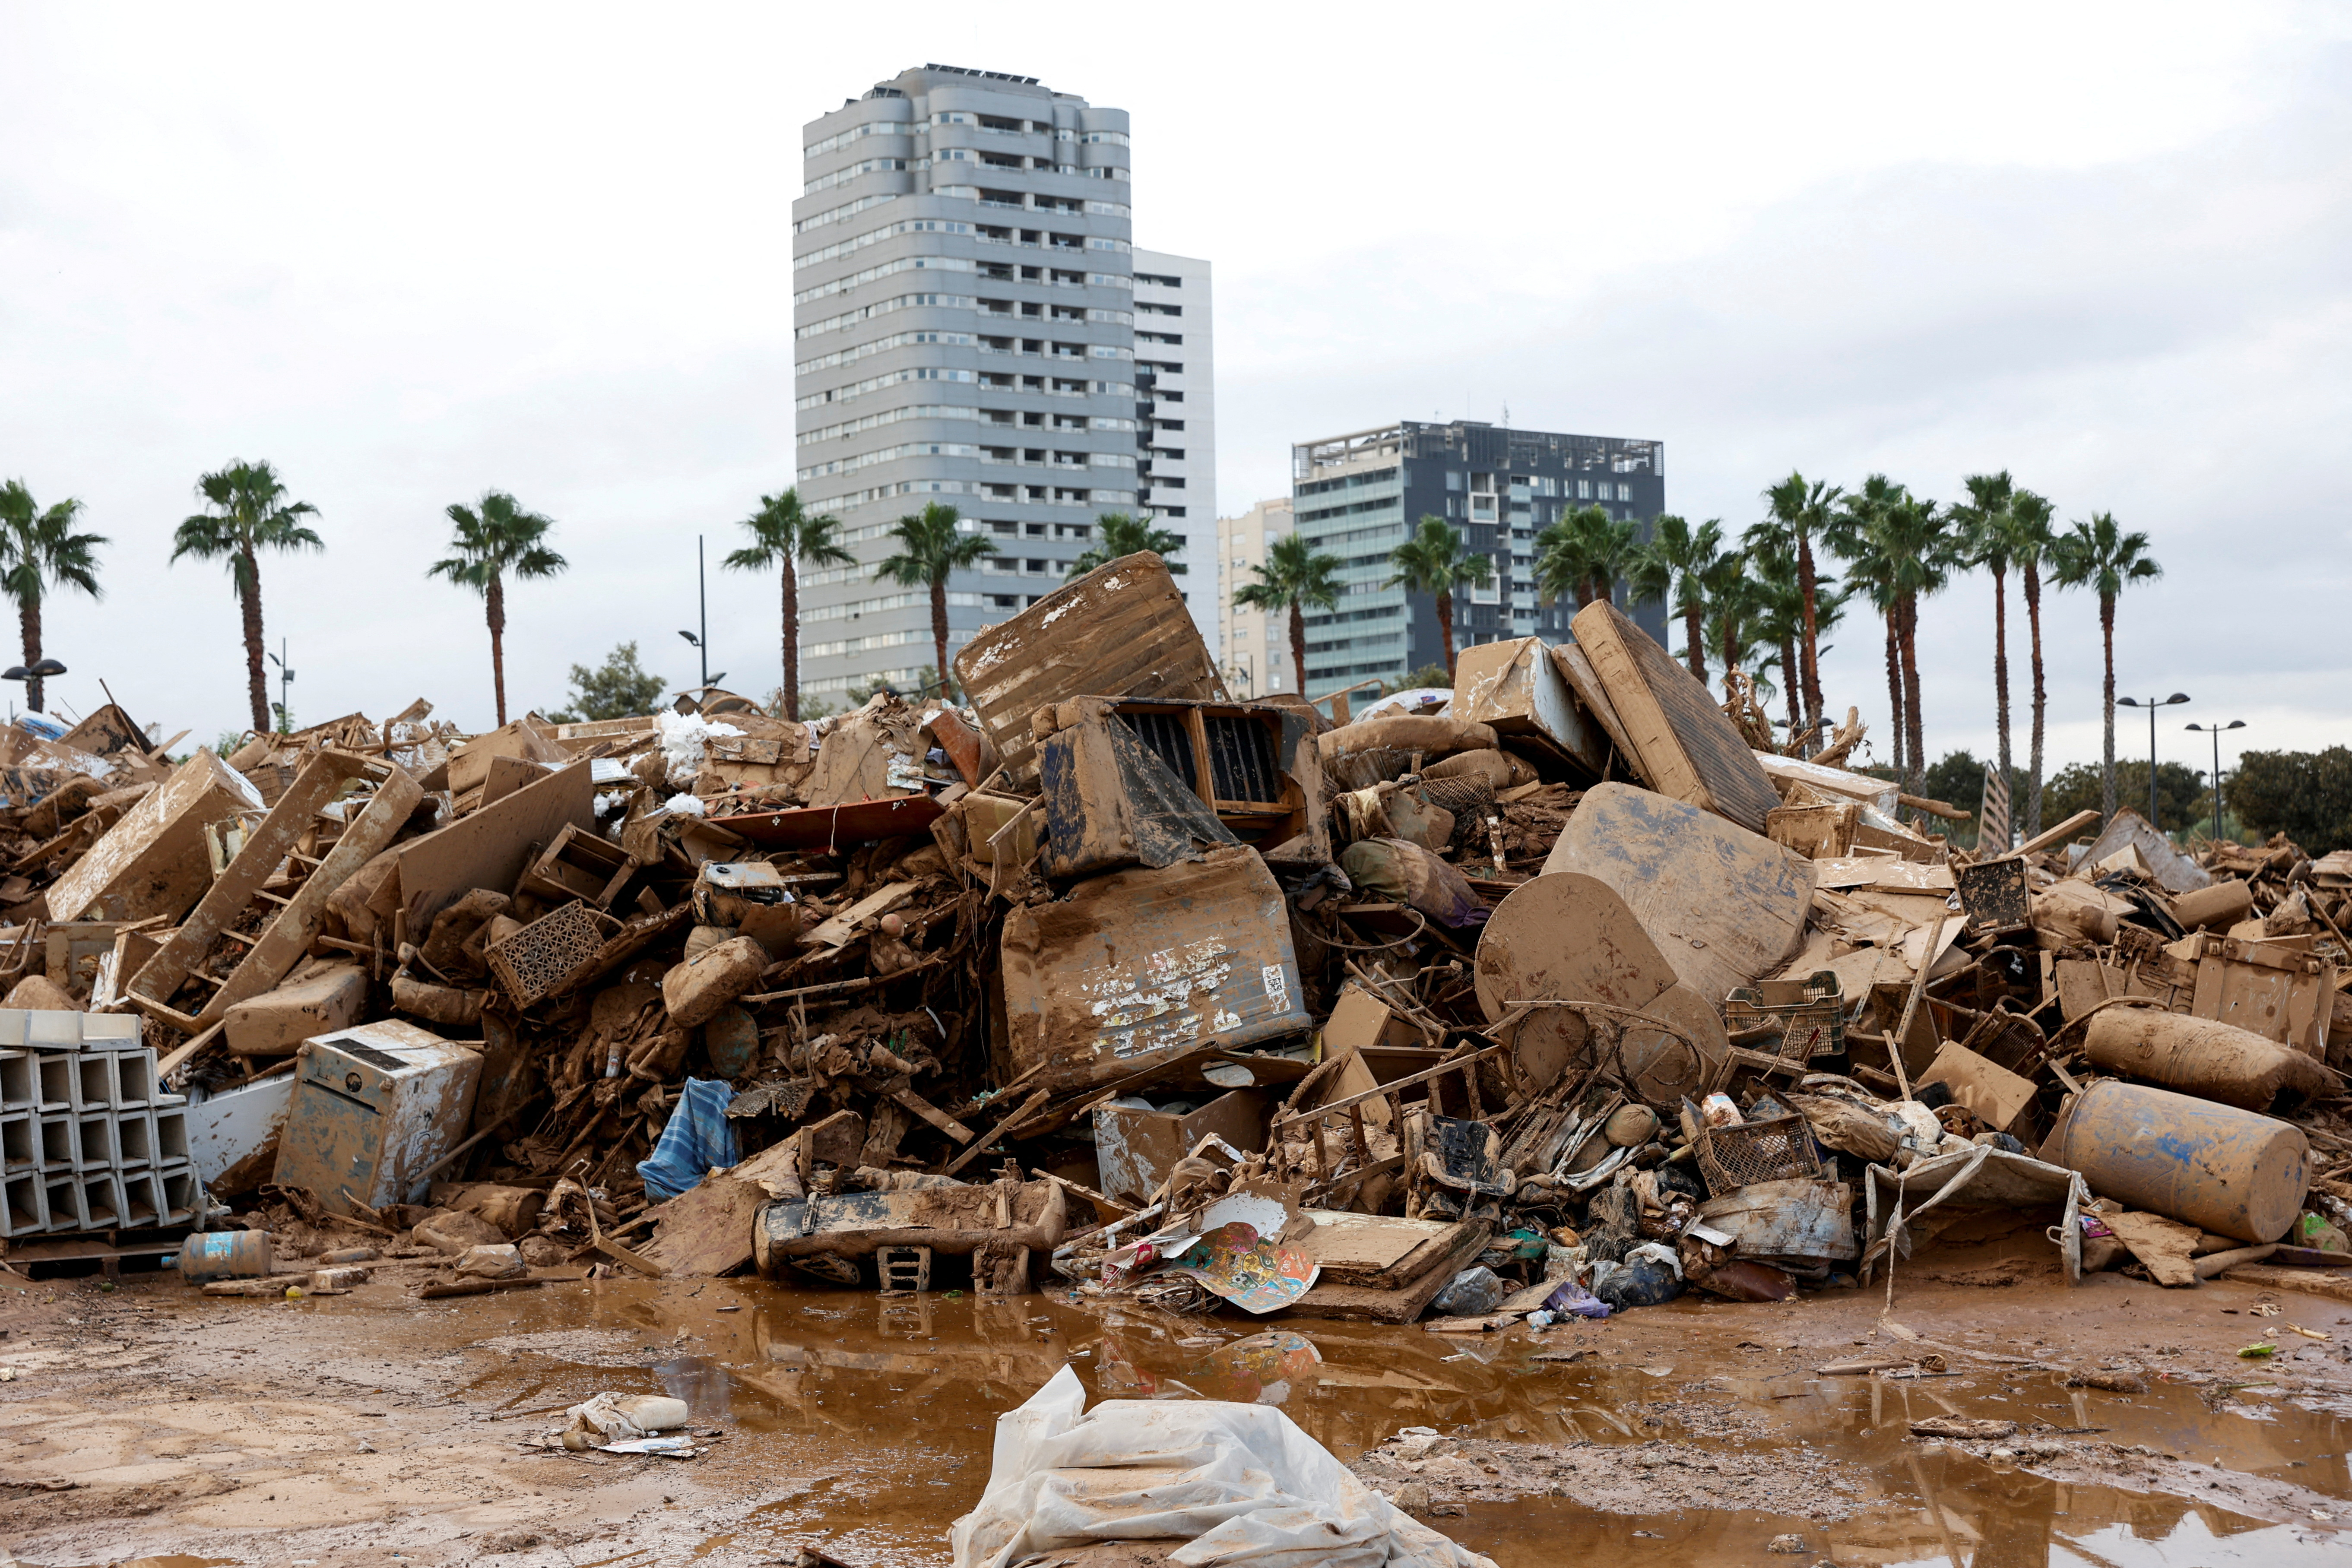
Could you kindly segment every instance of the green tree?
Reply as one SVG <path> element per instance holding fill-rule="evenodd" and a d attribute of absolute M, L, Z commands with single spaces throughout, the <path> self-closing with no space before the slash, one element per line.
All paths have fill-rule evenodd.
<path fill-rule="evenodd" d="M 1232 596 L 1236 605 L 1268 612 L 1287 611 L 1289 645 L 1300 695 L 1305 695 L 1307 687 L 1304 608 L 1309 605 L 1328 611 L 1336 607 L 1339 589 L 1334 575 L 1342 564 L 1338 557 L 1317 552 L 1306 536 L 1294 532 L 1278 537 L 1267 547 L 1265 563 L 1249 568 L 1258 580 L 1237 587 Z"/>
<path fill-rule="evenodd" d="M 311 503 L 288 500 L 286 489 L 269 463 L 236 460 L 223 469 L 200 476 L 196 492 L 211 510 L 184 519 L 175 531 L 171 562 L 187 556 L 225 561 L 240 604 L 248 676 L 248 695 L 254 731 L 266 732 L 272 729 L 264 663 L 264 625 L 257 557 L 260 551 L 324 550 L 323 540 L 301 520 L 318 514 Z"/>
<path fill-rule="evenodd" d="M 1129 554 L 1148 552 L 1160 556 L 1171 574 L 1187 574 L 1186 564 L 1168 558 L 1186 549 L 1184 537 L 1127 513 L 1115 511 L 1099 514 L 1096 521 L 1096 538 L 1089 549 L 1080 554 L 1068 568 L 1065 580 L 1072 580 L 1110 562 Z"/>
<path fill-rule="evenodd" d="M 103 595 L 97 578 L 96 547 L 110 542 L 104 536 L 73 531 L 84 503 L 71 498 L 41 509 L 21 479 L 0 484 L 0 584 L 18 606 L 25 668 L 34 671 L 43 658 L 43 600 L 49 587 L 71 587 L 97 599 Z M 44 677 L 29 673 L 26 681 L 27 706 L 34 711 L 44 711 Z"/>
<path fill-rule="evenodd" d="M 1757 682 L 1759 696 L 1769 695 L 1772 684 L 1762 676 L 1765 669 L 1776 669 L 1786 706 L 1788 731 L 1792 740 L 1803 731 L 1804 721 L 1801 705 L 1801 654 L 1805 608 L 1796 558 L 1784 537 L 1752 537 L 1747 552 L 1752 592 L 1750 622 L 1756 640 L 1768 651 L 1758 665 Z"/>
<path fill-rule="evenodd" d="M 2104 661 L 2103 710 L 2104 722 L 2102 819 L 2112 820 L 2116 811 L 2115 691 L 2114 631 L 2116 600 L 2126 585 L 2159 579 L 2163 568 L 2147 553 L 2149 542 L 2146 533 L 2123 531 L 2111 512 L 2097 512 L 2086 521 L 2078 521 L 2068 532 L 2055 540 L 2053 555 L 2057 584 L 2063 588 L 2087 587 L 2098 596 Z"/>
<path fill-rule="evenodd" d="M 551 518 L 521 510 L 511 493 L 486 491 L 477 508 L 454 502 L 445 510 L 455 526 L 448 556 L 429 566 L 427 574 L 478 591 L 484 597 L 493 667 L 497 723 L 507 723 L 507 706 L 503 670 L 503 635 L 505 627 L 505 581 L 509 574 L 520 580 L 551 578 L 568 568 L 568 561 L 545 544 L 546 537 L 554 525 Z"/>
<path fill-rule="evenodd" d="M 663 677 L 645 671 L 640 666 L 638 643 L 632 641 L 617 644 L 601 666 L 593 669 L 578 664 L 569 667 L 573 697 L 566 708 L 546 716 L 555 723 L 574 723 L 635 717 L 651 712 L 667 689 Z"/>
<path fill-rule="evenodd" d="M 1823 700 L 1819 669 L 1819 640 L 1823 626 L 1814 541 L 1825 538 L 1836 523 L 1836 506 L 1843 490 L 1822 481 L 1809 481 L 1793 469 L 1789 477 L 1763 491 L 1769 524 L 1792 547 L 1801 603 L 1801 647 L 1800 651 L 1802 704 L 1805 722 L 1818 733 L 1823 719 Z"/>
<path fill-rule="evenodd" d="M 1383 584 L 1433 595 L 1444 658 L 1450 683 L 1456 663 L 1454 630 L 1454 591 L 1457 587 L 1484 585 L 1495 580 L 1491 558 L 1466 551 L 1462 532 L 1434 515 L 1424 514 L 1413 534 L 1389 553 L 1393 573 Z"/>
<path fill-rule="evenodd" d="M 2236 772 L 2226 780 L 2226 805 L 2233 819 L 2263 837 L 2282 833 L 2313 857 L 2352 847 L 2352 750 L 2339 744 L 2316 752 L 2246 752 L 2241 756 Z"/>
<path fill-rule="evenodd" d="M 781 582 L 782 677 L 779 710 L 786 720 L 799 721 L 799 564 L 814 567 L 852 565 L 854 558 L 839 542 L 840 521 L 831 515 L 806 513 L 794 488 L 777 495 L 761 497 L 759 510 L 740 522 L 753 542 L 727 554 L 721 565 L 731 570 L 779 570 Z"/>
<path fill-rule="evenodd" d="M 2163 821 L 2175 826 L 2193 821 L 2209 804 L 2203 771 L 2173 762 L 2164 762 L 2157 770 L 2157 797 Z M 2099 763 L 2077 763 L 2059 771 L 2047 785 L 2048 805 L 2056 820 L 2088 808 L 2099 808 L 2105 796 L 2106 773 Z M 2119 797 L 2145 803 L 2148 794 L 2148 764 L 2143 760 L 2119 760 L 2115 766 L 2115 783 Z M 2231 803 L 2233 813 L 2238 808 L 2233 784 Z"/>
<path fill-rule="evenodd" d="M 954 688 L 948 677 L 947 582 L 953 571 L 971 568 L 994 549 L 987 535 L 959 533 L 959 512 L 951 506 L 932 501 L 919 513 L 902 517 L 892 528 L 890 536 L 898 542 L 898 551 L 877 565 L 876 576 L 907 587 L 925 587 L 929 591 L 931 622 L 941 693 L 949 696 Z"/>
<path fill-rule="evenodd" d="M 2023 827 L 2028 837 L 2039 833 L 2042 825 L 2046 694 L 2041 607 L 2042 573 L 2054 545 L 2051 521 L 2054 510 L 2049 500 L 2029 490 L 2017 489 L 2011 498 L 2003 529 L 2005 555 L 2020 571 L 2021 592 L 2029 624 L 2031 678 L 2031 732 Z"/>
<path fill-rule="evenodd" d="M 1994 473 L 1966 476 L 1962 481 L 1969 500 L 1953 506 L 1950 515 L 1956 532 L 1956 553 L 1967 567 L 1982 567 L 1991 574 L 1994 589 L 1994 669 L 1998 765 L 2006 776 L 2012 773 L 2010 681 L 2006 643 L 2006 581 L 2012 563 L 2011 519 L 2017 493 L 2011 475 L 2006 469 Z"/>
<path fill-rule="evenodd" d="M 1596 504 L 1571 510 L 1539 532 L 1536 538 L 1534 568 L 1537 589 L 1546 604 L 1571 595 L 1579 610 L 1597 599 L 1612 600 L 1616 581 L 1637 568 L 1641 559 L 1638 523 L 1632 520 L 1612 521 L 1603 508 Z"/>
<path fill-rule="evenodd" d="M 1683 618 L 1685 639 L 1685 658 L 1691 673 L 1704 685 L 1707 679 L 1704 630 L 1706 608 L 1705 574 L 1719 556 L 1724 540 L 1720 519 L 1710 519 L 1695 528 L 1680 516 L 1663 513 L 1654 520 L 1652 535 L 1628 575 L 1632 596 L 1637 601 L 1655 597 Z"/>
<path fill-rule="evenodd" d="M 1444 688 L 1453 685 L 1453 677 L 1442 665 L 1433 662 L 1410 672 L 1391 686 L 1384 683 L 1382 696 L 1397 691 Z"/>

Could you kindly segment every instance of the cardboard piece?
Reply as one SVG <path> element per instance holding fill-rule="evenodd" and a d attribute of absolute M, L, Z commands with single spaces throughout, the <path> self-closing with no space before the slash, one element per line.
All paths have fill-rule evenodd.
<path fill-rule="evenodd" d="M 509 891 L 537 852 L 551 843 L 567 824 L 593 832 L 595 828 L 591 762 L 576 761 L 467 816 L 398 847 L 394 869 L 370 904 L 385 921 L 396 910 L 405 909 L 405 929 L 410 934 L 429 931 L 433 918 L 463 894 L 479 886 Z"/>
<path fill-rule="evenodd" d="M 1265 1089 L 1247 1088 L 1226 1092 L 1189 1112 L 1178 1113 L 1107 1102 L 1094 1108 L 1094 1127 L 1101 1191 L 1110 1197 L 1140 1205 L 1148 1202 L 1177 1164 L 1203 1136 L 1214 1134 L 1244 1153 L 1263 1152 L 1266 1144 L 1269 1121 L 1276 1106 L 1276 1096 Z"/>
<path fill-rule="evenodd" d="M 2032 1081 L 1954 1042 L 1945 1040 L 1917 1084 L 1942 1082 L 1950 1088 L 1954 1100 L 1970 1110 L 1993 1131 L 2011 1131 L 2034 1100 L 2036 1090 Z"/>
<path fill-rule="evenodd" d="M 1757 834 L 1764 832 L 1766 813 L 1780 804 L 1780 795 L 1737 730 L 1699 681 L 1609 600 L 1597 600 L 1577 613 L 1570 625 L 1577 643 L 1586 651 L 1646 775 L 1660 793 L 1714 812 Z"/>
<path fill-rule="evenodd" d="M 1017 615 L 974 636 L 952 659 L 956 678 L 1014 787 L 1030 787 L 1035 777 L 1035 749 L 1028 723 L 1038 708 L 1082 696 L 1158 697 L 1222 701 L 1230 700 L 1173 577 L 1157 554 L 1142 552 L 1111 561 L 1040 599 Z"/>

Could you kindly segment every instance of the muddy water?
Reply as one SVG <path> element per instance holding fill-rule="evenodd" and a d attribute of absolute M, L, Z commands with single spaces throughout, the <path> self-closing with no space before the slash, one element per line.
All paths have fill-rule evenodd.
<path fill-rule="evenodd" d="M 976 1501 L 986 1481 L 994 1419 L 1069 1363 L 1095 1398 L 1213 1398 L 1275 1403 L 1346 1461 L 1410 1424 L 1505 1442 L 1685 1443 L 1827 1458 L 1843 1468 L 1853 1489 L 1820 1501 L 1851 1516 L 1831 1522 L 1725 1506 L 1644 1517 L 1599 1513 L 1560 1498 L 1479 1504 L 1440 1525 L 1510 1568 L 1573 1562 L 1604 1550 L 1612 1568 L 1742 1561 L 1967 1565 L 2344 1563 L 2349 1553 L 2326 1523 L 2271 1523 L 2213 1505 L 2101 1485 L 2068 1485 L 1905 1437 L 1910 1419 L 1946 1414 L 2035 1422 L 2287 1482 L 2326 1499 L 2352 1499 L 2344 1423 L 2279 1401 L 2262 1389 L 2159 1384 L 2139 1396 L 2063 1388 L 2053 1372 L 1993 1369 L 1915 1381 L 1721 1374 L 1742 1362 L 1730 1332 L 1674 1306 L 1642 1314 L 1653 1325 L 1686 1318 L 1686 1352 L 1625 1357 L 1612 1349 L 1612 1325 L 1549 1336 L 1464 1340 L 1370 1325 L 1183 1320 L 1130 1310 L 1083 1310 L 1051 1296 L 1004 1303 L 942 1293 L 889 1301 L 868 1293 L 793 1290 L 746 1280 L 667 1284 L 613 1279 L 460 1304 L 434 1331 L 513 1344 L 471 1386 L 515 1413 L 557 1409 L 599 1388 L 672 1394 L 727 1435 L 698 1465 L 709 1479 L 772 1497 L 730 1532 L 698 1543 L 698 1557 L 749 1562 L 793 1540 L 823 1539 L 851 1562 L 942 1564 L 947 1524 Z M 1820 1558 L 1763 1557 L 1767 1539 L 1798 1533 Z"/>

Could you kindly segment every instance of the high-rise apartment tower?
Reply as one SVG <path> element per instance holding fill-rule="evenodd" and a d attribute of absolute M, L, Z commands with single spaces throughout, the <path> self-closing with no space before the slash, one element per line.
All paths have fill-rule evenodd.
<path fill-rule="evenodd" d="M 1098 513 L 1144 510 L 1138 460 L 1147 460 L 1151 431 L 1139 426 L 1128 115 L 1017 76 L 933 65 L 906 71 L 804 128 L 804 194 L 793 204 L 797 483 L 804 506 L 839 517 L 856 567 L 822 569 L 803 576 L 803 687 L 808 697 L 839 702 L 849 688 L 883 681 L 911 689 L 933 660 L 928 592 L 874 581 L 874 565 L 894 552 L 890 525 L 933 501 L 955 506 L 966 531 L 986 536 L 997 548 L 949 582 L 950 657 L 973 634 L 1048 593 L 1091 541 Z"/>
<path fill-rule="evenodd" d="M 1525 635 L 1564 640 L 1573 603 L 1540 604 L 1533 578 L 1534 536 L 1567 510 L 1599 504 L 1612 520 L 1649 520 L 1663 510 L 1663 442 L 1527 431 L 1464 420 L 1445 424 L 1407 421 L 1293 446 L 1295 530 L 1340 563 L 1339 607 L 1307 615 L 1306 694 L 1312 697 L 1372 676 L 1390 681 L 1444 660 L 1433 595 L 1385 585 L 1394 572 L 1389 554 L 1425 516 L 1438 516 L 1463 531 L 1467 548 L 1494 561 L 1493 585 L 1456 593 L 1454 615 L 1455 648 Z M 1654 601 L 1627 607 L 1638 624 L 1664 641 L 1664 607 Z"/>

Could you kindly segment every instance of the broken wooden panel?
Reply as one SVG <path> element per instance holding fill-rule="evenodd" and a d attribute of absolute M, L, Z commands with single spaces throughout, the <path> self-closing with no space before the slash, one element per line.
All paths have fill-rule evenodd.
<path fill-rule="evenodd" d="M 546 848 L 520 875 L 517 890 L 540 896 L 554 902 L 577 897 L 601 910 L 609 908 L 638 864 L 625 850 L 593 831 L 567 822 Z"/>
<path fill-rule="evenodd" d="M 1227 701 L 1228 696 L 1171 574 L 1157 554 L 1141 552 L 1114 560 L 1046 595 L 1012 618 L 976 635 L 953 658 L 956 678 L 1013 784 L 1024 789 L 1034 784 L 1036 754 L 1028 722 L 1038 708 L 1082 696 L 1152 697 Z"/>
<path fill-rule="evenodd" d="M 141 800 L 49 889 L 47 904 L 52 917 L 64 921 L 81 919 L 136 920 L 156 915 L 177 919 L 204 897 L 211 879 L 204 831 L 207 824 L 264 809 L 258 791 L 206 749 L 201 748 L 158 788 Z"/>
<path fill-rule="evenodd" d="M 1899 805 L 1899 785 L 1879 778 L 1802 759 L 1759 752 L 1751 752 L 1767 777 L 1786 795 L 1798 784 L 1831 796 L 1869 805 L 1892 820 Z"/>
<path fill-rule="evenodd" d="M 475 888 L 511 890 L 526 865 L 568 825 L 594 830 L 593 763 L 580 760 L 456 822 L 400 846 L 395 859 L 396 874 L 386 879 L 372 905 L 386 922 L 395 910 L 405 910 L 405 931 L 421 936 L 442 909 Z"/>
<path fill-rule="evenodd" d="M 1681 980 L 1717 1007 L 1729 992 L 1777 969 L 1801 943 L 1811 894 L 1807 865 L 1777 844 L 1691 805 L 1612 782 L 1587 791 L 1545 862 L 1545 874 L 1574 870 L 1593 877 L 1617 891 Z"/>
<path fill-rule="evenodd" d="M 1128 870 L 1082 882 L 1062 901 L 1014 909 L 1006 916 L 1003 946 L 1003 991 L 1012 1069 L 1041 1086 L 1076 1086 L 1107 1081 L 1203 1046 L 1248 1046 L 1302 1032 L 1309 1026 L 1282 889 L 1256 854 L 1239 847 L 1213 850 L 1198 860 L 1161 868 Z"/>
<path fill-rule="evenodd" d="M 1607 730 L 1581 709 L 1559 665 L 1549 655 L 1541 638 L 1528 637 L 1478 645 L 1462 651 L 1457 658 L 1451 717 L 1488 723 L 1506 742 L 1535 750 L 1593 780 L 1606 776 L 1611 746 Z"/>
<path fill-rule="evenodd" d="M 368 992 L 366 973 L 355 964 L 337 963 L 231 1006 L 226 1013 L 225 1042 L 231 1054 L 246 1057 L 279 1056 L 293 1053 L 305 1039 L 358 1025 Z"/>
<path fill-rule="evenodd" d="M 1736 728 L 1696 679 L 1610 601 L 1598 600 L 1578 612 L 1570 624 L 1577 644 L 1585 650 L 1646 775 L 1660 793 L 1717 813 L 1757 834 L 1764 832 L 1766 813 L 1780 804 L 1780 797 Z"/>
<path fill-rule="evenodd" d="M 404 772 L 376 760 L 331 749 L 318 754 L 257 826 L 248 832 L 237 854 L 160 949 L 129 981 L 124 993 L 135 1005 L 166 1005 L 225 933 L 232 929 L 303 838 L 316 827 L 320 811 L 355 776 L 405 780 L 405 796 L 412 807 L 422 794 Z M 327 887 L 317 895 L 322 900 L 334 889 Z M 200 834 L 196 852 L 205 853 Z M 351 840 L 347 833 L 337 850 Z"/>

